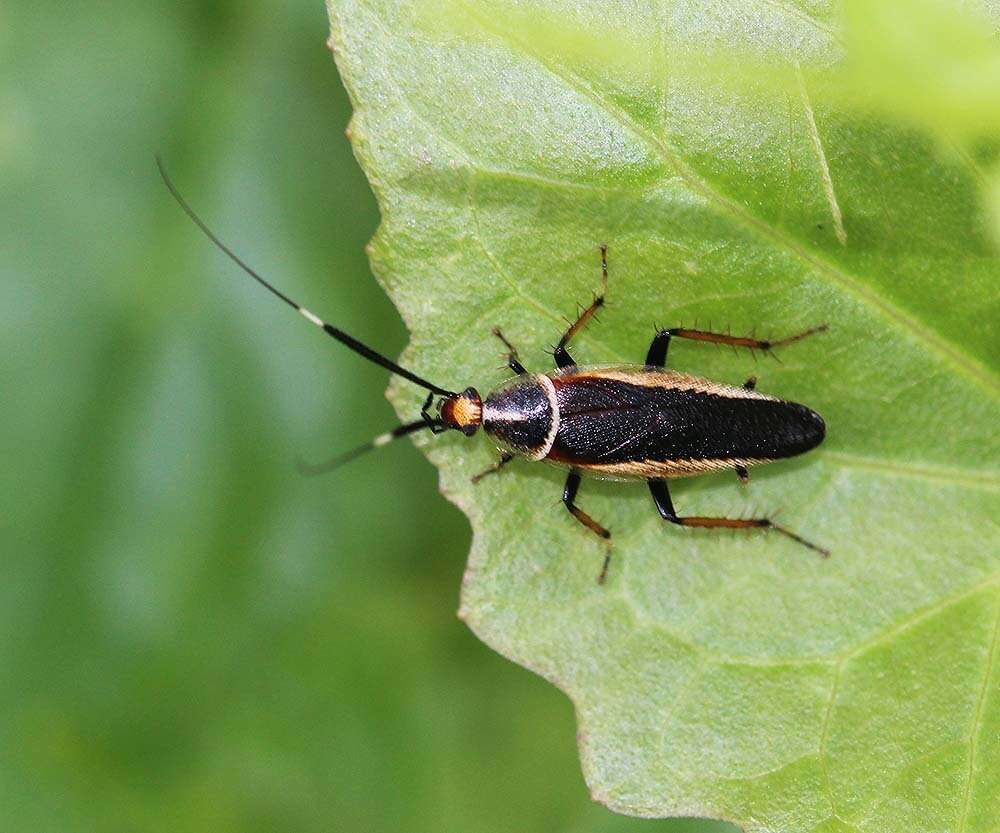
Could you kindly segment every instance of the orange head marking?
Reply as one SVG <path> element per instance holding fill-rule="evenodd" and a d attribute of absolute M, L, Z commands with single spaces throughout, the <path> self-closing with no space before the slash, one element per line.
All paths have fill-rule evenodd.
<path fill-rule="evenodd" d="M 468 436 L 474 435 L 482 422 L 482 404 L 480 396 L 474 388 L 470 387 L 459 394 L 450 396 L 442 400 L 439 405 L 440 416 L 443 423 L 447 428 L 459 430 Z"/>

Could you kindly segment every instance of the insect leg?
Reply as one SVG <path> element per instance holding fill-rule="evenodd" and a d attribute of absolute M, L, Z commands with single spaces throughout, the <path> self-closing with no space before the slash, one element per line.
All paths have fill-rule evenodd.
<path fill-rule="evenodd" d="M 573 367 L 576 363 L 568 352 L 566 346 L 576 333 L 580 331 L 594 315 L 599 308 L 604 305 L 608 279 L 607 256 L 607 244 L 601 244 L 600 248 L 601 254 L 602 276 L 600 289 L 589 306 L 581 312 L 576 321 L 565 331 L 555 349 L 554 354 L 557 367 L 562 368 Z"/>
<path fill-rule="evenodd" d="M 825 323 L 790 336 L 776 340 L 734 336 L 727 334 L 695 329 L 679 328 L 657 331 L 648 351 L 646 362 L 648 366 L 664 367 L 670 337 L 742 347 L 753 350 L 769 351 L 774 348 L 784 346 L 803 339 L 813 334 L 828 330 Z"/>
<path fill-rule="evenodd" d="M 672 330 L 657 330 L 648 350 L 645 362 L 646 366 L 653 367 L 664 367 L 671 337 L 675 331 Z"/>
<path fill-rule="evenodd" d="M 610 532 L 598 523 L 574 503 L 581 480 L 580 474 L 576 470 L 571 470 L 567 477 L 562 500 L 569 512 L 582 524 L 604 540 L 610 539 Z M 609 549 L 605 556 L 601 571 L 598 578 L 598 583 L 603 584 L 606 577 L 611 555 Z"/>
<path fill-rule="evenodd" d="M 684 526 L 708 528 L 765 528 L 778 532 L 825 557 L 829 556 L 829 551 L 806 540 L 796 534 L 766 518 L 742 519 L 735 519 L 715 517 L 687 516 L 678 516 L 674 510 L 665 480 L 654 479 L 647 482 L 655 504 L 662 517 L 669 522 Z"/>
<path fill-rule="evenodd" d="M 511 453 L 503 453 L 499 461 L 470 478 L 472 483 L 478 483 L 481 479 L 489 474 L 494 473 L 499 471 L 514 459 L 515 455 Z"/>
<path fill-rule="evenodd" d="M 446 430 L 445 426 L 441 422 L 440 420 L 432 416 L 429 410 L 432 404 L 434 396 L 433 391 L 427 396 L 421 409 L 421 416 L 427 427 L 431 430 L 434 435 L 439 434 Z"/>
<path fill-rule="evenodd" d="M 503 334 L 499 327 L 494 327 L 491 331 L 493 335 L 500 339 L 508 350 L 506 358 L 508 365 L 513 372 L 518 375 L 524 375 L 528 372 L 520 362 L 517 350 Z"/>
<path fill-rule="evenodd" d="M 757 377 L 751 376 L 746 380 L 742 386 L 746 390 L 754 390 L 756 386 L 757 381 Z"/>
<path fill-rule="evenodd" d="M 741 483 L 741 484 L 745 485 L 749 483 L 749 471 L 745 466 L 741 465 L 736 465 L 735 469 L 737 476 Z"/>

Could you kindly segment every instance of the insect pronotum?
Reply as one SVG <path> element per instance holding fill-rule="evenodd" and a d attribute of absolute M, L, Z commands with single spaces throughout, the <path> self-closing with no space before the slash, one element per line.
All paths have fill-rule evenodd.
<path fill-rule="evenodd" d="M 642 365 L 578 366 L 568 351 L 568 344 L 603 305 L 608 280 L 607 247 L 601 244 L 601 290 L 561 337 L 554 351 L 556 369 L 548 373 L 529 373 L 521 363 L 517 351 L 497 327 L 491 332 L 505 345 L 507 364 L 515 376 L 483 398 L 473 386 L 458 393 L 427 381 L 325 321 L 281 292 L 236 255 L 197 215 L 173 184 L 158 157 L 159 172 L 173 197 L 204 234 L 244 272 L 318 328 L 359 355 L 428 391 L 419 419 L 401 425 L 321 465 L 303 468 L 308 474 L 330 471 L 370 450 L 414 432 L 456 430 L 472 437 L 480 427 L 492 438 L 500 453 L 499 461 L 471 478 L 475 482 L 500 470 L 517 457 L 550 463 L 568 469 L 562 500 L 568 511 L 586 528 L 607 542 L 611 533 L 577 505 L 576 498 L 583 474 L 612 480 L 645 480 L 661 518 L 673 524 L 689 527 L 772 530 L 826 556 L 830 553 L 767 517 L 738 518 L 677 515 L 670 497 L 667 480 L 729 469 L 745 484 L 750 466 L 795 456 L 816 447 L 825 437 L 825 421 L 809 407 L 756 392 L 754 376 L 738 388 L 665 368 L 670 339 L 680 338 L 768 352 L 827 329 L 823 324 L 779 340 L 764 340 L 689 328 L 657 329 Z M 611 557 L 608 549 L 597 581 L 604 582 Z"/>

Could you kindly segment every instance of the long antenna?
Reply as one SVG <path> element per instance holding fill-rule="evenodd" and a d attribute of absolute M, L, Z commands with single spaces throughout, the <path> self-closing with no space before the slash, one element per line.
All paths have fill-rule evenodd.
<path fill-rule="evenodd" d="M 225 254 L 253 279 L 324 332 L 364 358 L 438 395 L 445 396 L 455 396 L 455 392 L 444 389 L 431 383 L 394 362 L 343 331 L 325 322 L 313 313 L 300 305 L 270 283 L 244 261 L 218 237 L 196 213 L 180 193 L 172 181 L 161 158 L 157 154 L 156 161 L 160 175 L 171 194 L 182 209 L 208 238 Z"/>
<path fill-rule="evenodd" d="M 300 473 L 307 476 L 323 474 L 331 471 L 353 460 L 367 452 L 387 444 L 401 437 L 422 429 L 433 428 L 435 424 L 422 418 L 421 420 L 403 424 L 390 431 L 377 436 L 371 440 L 347 452 L 338 455 L 327 461 L 317 464 L 309 464 L 300 461 L 297 467 Z"/>

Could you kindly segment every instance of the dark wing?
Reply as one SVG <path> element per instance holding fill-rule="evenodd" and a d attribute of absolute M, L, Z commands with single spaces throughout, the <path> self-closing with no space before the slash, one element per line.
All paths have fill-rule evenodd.
<path fill-rule="evenodd" d="M 806 407 L 794 403 L 746 395 L 743 391 L 717 386 L 710 391 L 629 382 L 597 375 L 569 375 L 554 379 L 561 423 L 548 458 L 559 463 L 605 465 L 642 461 L 741 459 L 770 459 L 793 456 L 815 447 L 825 435 L 822 419 Z"/>

